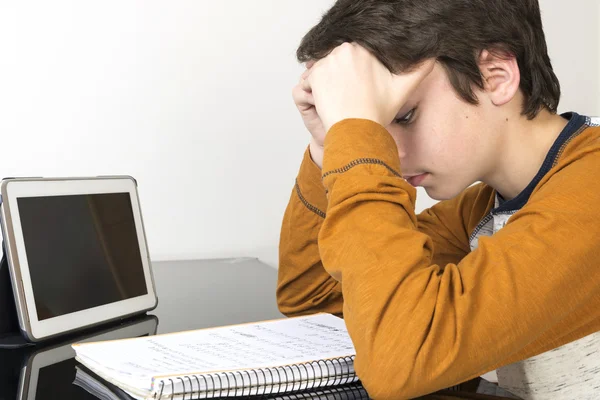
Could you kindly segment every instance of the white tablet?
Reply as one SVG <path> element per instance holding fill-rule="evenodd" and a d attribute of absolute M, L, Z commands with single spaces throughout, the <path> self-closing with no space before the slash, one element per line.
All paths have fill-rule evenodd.
<path fill-rule="evenodd" d="M 20 327 L 26 338 L 32 341 L 39 341 L 69 332 L 140 313 L 155 308 L 157 301 L 135 180 L 130 177 L 101 177 L 97 178 L 70 178 L 4 179 L 1 186 L 2 201 L 0 210 L 5 251 L 8 261 Z"/>

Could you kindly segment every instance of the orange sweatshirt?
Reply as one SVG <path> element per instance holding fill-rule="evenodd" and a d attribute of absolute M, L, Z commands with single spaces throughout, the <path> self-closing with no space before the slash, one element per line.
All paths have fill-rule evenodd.
<path fill-rule="evenodd" d="M 347 119 L 333 126 L 326 137 L 323 171 L 313 163 L 307 149 L 283 222 L 281 233 L 279 277 L 277 295 L 280 310 L 287 315 L 327 312 L 343 316 L 356 349 L 355 370 L 371 397 L 378 399 L 402 399 L 416 397 L 464 382 L 499 367 L 539 354 L 600 331 L 600 184 L 600 128 L 584 126 L 564 141 L 547 171 L 536 184 L 527 201 L 495 235 L 479 238 L 477 248 L 471 251 L 469 237 L 495 205 L 496 191 L 484 184 L 474 185 L 452 200 L 442 201 L 419 215 L 415 214 L 416 190 L 401 178 L 401 167 L 394 140 L 383 127 L 369 120 Z"/>

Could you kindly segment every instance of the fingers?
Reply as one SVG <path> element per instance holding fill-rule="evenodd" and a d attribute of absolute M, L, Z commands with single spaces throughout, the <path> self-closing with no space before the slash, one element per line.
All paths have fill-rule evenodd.
<path fill-rule="evenodd" d="M 305 77 L 306 72 L 308 72 L 308 69 L 300 78 L 297 87 L 301 88 L 304 91 L 308 93 L 312 93 L 312 89 L 308 80 L 308 76 Z"/>
<path fill-rule="evenodd" d="M 308 78 L 301 78 L 300 82 L 299 84 L 302 89 L 307 92 L 312 92 L 312 88 L 310 82 Z"/>
<path fill-rule="evenodd" d="M 309 77 L 311 72 L 312 72 L 312 69 L 306 69 L 301 76 L 301 80 L 305 79 L 309 79 L 307 78 Z"/>
<path fill-rule="evenodd" d="M 312 70 L 313 72 L 312 66 L 314 66 L 314 62 L 312 62 L 311 67 L 312 68 L 307 68 L 303 73 L 300 78 L 300 82 L 299 83 L 300 85 L 305 91 L 312 92 L 312 87 L 311 89 L 309 78 L 311 74 Z"/>
<path fill-rule="evenodd" d="M 321 60 L 311 60 L 306 63 L 306 70 L 302 73 L 301 78 L 301 83 L 304 79 L 304 81 L 308 81 L 311 74 L 314 70 L 315 69 L 315 65 L 319 64 L 323 61 Z M 309 87 L 310 86 L 305 86 L 305 89 L 309 89 Z M 305 84 L 306 85 L 310 83 L 306 82 Z"/>
<path fill-rule="evenodd" d="M 314 65 L 314 61 L 312 61 L 307 63 L 307 67 L 309 66 L 300 77 L 298 85 L 295 86 L 292 91 L 292 96 L 295 103 L 300 111 L 306 111 L 311 108 L 315 107 L 315 103 L 314 98 L 312 94 L 312 90 L 308 79 L 312 70 L 310 68 Z"/>
<path fill-rule="evenodd" d="M 294 101 L 296 105 L 300 108 L 305 108 L 314 107 L 315 103 L 312 93 L 308 92 L 299 84 L 293 88 L 292 95 Z"/>

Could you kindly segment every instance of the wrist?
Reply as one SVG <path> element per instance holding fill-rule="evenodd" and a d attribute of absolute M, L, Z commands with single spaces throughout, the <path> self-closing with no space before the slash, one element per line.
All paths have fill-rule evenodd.
<path fill-rule="evenodd" d="M 324 148 L 323 146 L 316 143 L 313 138 L 311 141 L 309 146 L 310 156 L 313 162 L 321 169 L 322 169 L 323 162 Z"/>

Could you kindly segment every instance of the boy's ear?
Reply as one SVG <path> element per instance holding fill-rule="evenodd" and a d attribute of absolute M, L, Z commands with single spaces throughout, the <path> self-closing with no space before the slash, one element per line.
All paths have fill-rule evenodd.
<path fill-rule="evenodd" d="M 504 105 L 514 98 L 519 89 L 520 83 L 520 73 L 517 61 L 515 56 L 505 52 L 497 51 L 491 52 L 487 50 L 483 50 L 480 54 L 479 59 L 479 67 L 483 78 L 484 90 L 494 105 L 499 106 Z"/>

